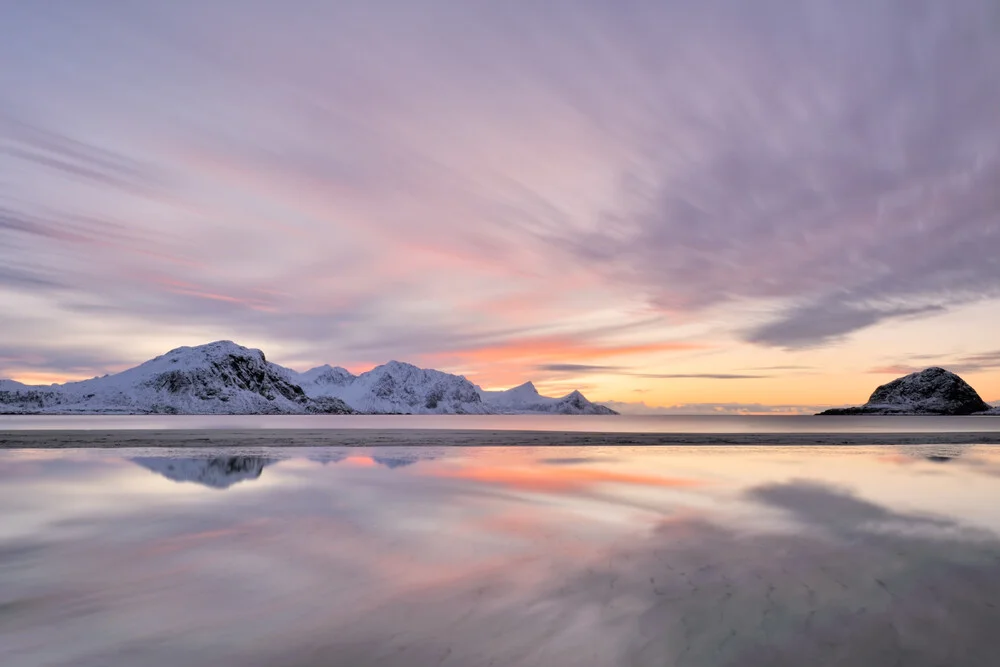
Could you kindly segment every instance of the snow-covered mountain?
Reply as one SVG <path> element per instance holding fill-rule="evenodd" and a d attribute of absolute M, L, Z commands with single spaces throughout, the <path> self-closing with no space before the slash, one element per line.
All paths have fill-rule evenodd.
<path fill-rule="evenodd" d="M 609 408 L 592 403 L 578 391 L 574 391 L 567 395 L 559 398 L 541 396 L 531 381 L 505 391 L 486 391 L 479 389 L 480 395 L 485 403 L 500 411 L 516 413 L 546 413 L 570 415 L 594 414 L 603 415 L 613 415 L 617 413 Z"/>
<path fill-rule="evenodd" d="M 220 341 L 196 347 L 181 347 L 120 373 L 62 385 L 0 389 L 0 411 L 12 412 L 158 414 L 276 414 L 347 413 L 352 411 L 339 400 L 327 398 L 315 400 L 307 396 L 300 386 L 288 381 L 288 370 L 267 361 L 262 351 L 243 347 L 229 341 Z"/>
<path fill-rule="evenodd" d="M 484 403 L 476 387 L 464 377 L 433 370 L 419 368 L 407 363 L 391 361 L 355 377 L 340 368 L 321 367 L 299 375 L 297 379 L 309 396 L 339 398 L 358 412 L 371 414 L 492 414 L 496 411 Z"/>
<path fill-rule="evenodd" d="M 19 391 L 26 390 L 30 387 L 22 383 L 6 379 L 0 379 L 0 391 Z"/>
<path fill-rule="evenodd" d="M 317 395 L 322 394 L 327 387 L 341 387 L 352 383 L 357 378 L 343 367 L 331 367 L 329 364 L 314 368 L 302 373 L 298 373 L 290 370 L 289 378 L 304 387 L 310 387 L 312 393 Z"/>
<path fill-rule="evenodd" d="M 581 415 L 586 414 L 618 414 L 605 406 L 593 404 L 577 391 L 559 398 L 541 396 L 530 382 L 506 391 L 485 391 L 462 376 L 426 369 L 398 361 L 391 361 L 355 377 L 344 369 L 325 366 L 289 376 L 302 386 L 308 396 L 339 398 L 356 411 L 371 414 L 516 414 L 544 413 Z"/>
<path fill-rule="evenodd" d="M 561 398 L 541 397 L 530 383 L 504 392 L 485 392 L 464 377 L 393 361 L 356 376 L 341 367 L 322 366 L 302 373 L 268 362 L 262 351 L 246 348 L 227 340 L 204 345 L 178 348 L 121 373 L 63 385 L 29 386 L 9 380 L 0 381 L 0 412 L 14 413 L 221 414 L 342 414 L 356 412 L 371 414 L 510 414 L 514 413 L 615 414 L 611 409 L 591 403 L 577 391 Z"/>
<path fill-rule="evenodd" d="M 933 367 L 898 378 L 876 388 L 864 406 L 834 409 L 819 413 L 823 415 L 860 415 L 865 414 L 888 415 L 922 414 L 931 415 L 967 415 L 988 412 L 991 408 L 968 383 L 956 374 L 939 367 Z"/>
<path fill-rule="evenodd" d="M 218 489 L 225 489 L 238 482 L 260 478 L 264 467 L 273 461 L 262 457 L 244 456 L 209 458 L 135 457 L 131 461 L 176 482 L 191 482 Z"/>

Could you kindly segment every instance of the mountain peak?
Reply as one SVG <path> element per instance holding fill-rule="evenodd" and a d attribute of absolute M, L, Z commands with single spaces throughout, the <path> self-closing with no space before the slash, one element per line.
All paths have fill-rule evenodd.
<path fill-rule="evenodd" d="M 532 381 L 528 381 L 520 385 L 509 390 L 510 392 L 514 392 L 533 395 L 540 395 Z"/>
<path fill-rule="evenodd" d="M 391 360 L 374 369 L 382 368 L 391 370 L 414 371 L 424 370 L 411 363 L 395 360 Z"/>
<path fill-rule="evenodd" d="M 246 347 L 229 340 L 219 340 L 196 346 L 183 346 L 171 350 L 157 359 L 169 358 L 175 363 L 188 359 L 196 358 L 205 359 L 217 359 L 229 356 L 255 358 L 259 358 L 262 362 L 267 360 L 262 350 Z"/>
<path fill-rule="evenodd" d="M 299 374 L 292 372 L 292 378 L 304 386 L 311 384 L 317 387 L 336 386 L 341 386 L 349 383 L 355 379 L 355 376 L 346 369 L 339 367 L 334 367 L 328 364 L 313 368 Z"/>
<path fill-rule="evenodd" d="M 513 413 L 545 413 L 571 415 L 580 414 L 613 415 L 617 413 L 605 406 L 593 404 L 578 391 L 574 391 L 560 398 L 541 396 L 531 381 L 505 391 L 480 391 L 486 402 L 502 411 Z"/>

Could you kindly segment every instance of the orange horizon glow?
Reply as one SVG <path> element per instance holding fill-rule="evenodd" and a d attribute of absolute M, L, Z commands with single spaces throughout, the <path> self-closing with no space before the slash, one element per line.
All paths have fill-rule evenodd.
<path fill-rule="evenodd" d="M 568 374 L 557 379 L 540 379 L 534 364 L 510 361 L 458 373 L 489 390 L 511 388 L 531 379 L 543 395 L 563 396 L 576 388 L 594 402 L 617 401 L 636 405 L 637 414 L 653 409 L 673 410 L 688 405 L 760 404 L 764 406 L 788 406 L 780 411 L 718 407 L 717 414 L 809 414 L 813 408 L 862 404 L 877 386 L 903 374 L 904 369 L 878 368 L 832 377 L 825 375 L 764 378 L 759 380 L 717 381 L 706 379 L 659 380 L 612 374 L 589 378 L 586 373 Z M 26 385 L 44 387 L 50 385 L 87 380 L 104 375 L 108 371 L 119 372 L 135 365 L 129 364 L 121 368 L 66 373 L 13 369 L 5 374 L 7 378 Z M 1000 397 L 1000 374 L 994 372 L 960 373 L 987 402 L 996 402 Z M 369 370 L 377 364 L 350 364 L 345 368 L 356 374 Z M 624 349 L 633 350 L 642 346 L 604 347 L 616 352 Z M 648 387 L 641 392 L 636 392 L 636 386 Z M 496 354 L 492 348 L 484 355 Z M 360 457 L 355 464 L 365 465 Z M 541 349 L 522 346 L 524 350 Z"/>
<path fill-rule="evenodd" d="M 681 341 L 657 343 L 620 344 L 597 345 L 580 342 L 568 337 L 547 337 L 523 338 L 486 346 L 462 349 L 440 354 L 425 355 L 425 358 L 459 359 L 470 363 L 507 363 L 529 360 L 540 360 L 547 363 L 562 362 L 584 363 L 603 360 L 616 357 L 670 351 L 687 351 L 705 349 L 707 345 Z"/>
<path fill-rule="evenodd" d="M 378 467 L 379 464 L 370 456 L 362 456 L 359 455 L 355 456 L 349 456 L 338 462 L 343 465 L 347 465 L 357 467 L 364 467 L 368 468 L 373 467 Z"/>

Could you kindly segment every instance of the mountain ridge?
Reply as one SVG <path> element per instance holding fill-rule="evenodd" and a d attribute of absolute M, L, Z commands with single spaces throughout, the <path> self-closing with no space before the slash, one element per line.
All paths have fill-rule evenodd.
<path fill-rule="evenodd" d="M 262 351 L 223 340 L 196 346 L 179 347 L 119 373 L 57 385 L 27 385 L 11 380 L 0 380 L 0 412 L 19 414 L 506 414 L 541 413 L 576 414 L 618 414 L 608 408 L 590 402 L 578 391 L 559 398 L 541 397 L 530 382 L 508 391 L 518 391 L 530 386 L 537 401 L 511 401 L 504 398 L 507 392 L 485 392 L 464 377 L 393 360 L 356 376 L 345 369 L 327 364 L 301 372 L 269 362 Z"/>

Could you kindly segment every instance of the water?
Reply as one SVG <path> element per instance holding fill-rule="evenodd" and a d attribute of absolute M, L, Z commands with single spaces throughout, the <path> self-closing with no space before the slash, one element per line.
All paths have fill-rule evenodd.
<path fill-rule="evenodd" d="M 81 429 L 94 430 L 167 429 L 190 430 L 219 429 L 362 429 L 505 430 L 634 433 L 891 433 L 1000 432 L 1000 417 L 984 416 L 952 417 L 916 416 L 617 416 L 505 415 L 501 416 L 445 415 L 320 415 L 298 416 L 230 415 L 173 416 L 62 415 L 1 415 L 0 430 L 62 430 Z"/>
<path fill-rule="evenodd" d="M 0 450 L 0 662 L 4 667 L 205 666 L 288 667 L 655 666 L 996 665 L 1000 637 L 1000 448 L 987 446 L 808 447 L 713 447 L 258 449 L 236 455 L 222 450 Z"/>

